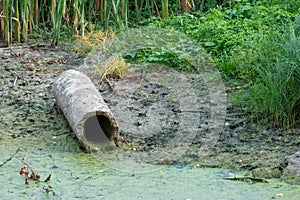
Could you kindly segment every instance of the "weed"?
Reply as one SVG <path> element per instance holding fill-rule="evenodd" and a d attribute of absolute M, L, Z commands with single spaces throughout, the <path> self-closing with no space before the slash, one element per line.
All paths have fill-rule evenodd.
<path fill-rule="evenodd" d="M 219 7 L 211 10 L 207 13 L 184 14 L 179 16 L 172 16 L 170 19 L 163 22 L 154 22 L 157 26 L 176 30 L 182 32 L 195 39 L 209 52 L 230 87 L 237 86 L 242 89 L 231 92 L 230 97 L 233 101 L 235 107 L 240 108 L 254 118 L 260 119 L 273 126 L 284 126 L 289 127 L 299 123 L 300 101 L 300 77 L 299 73 L 300 53 L 300 22 L 300 17 L 297 18 L 297 12 L 284 6 L 285 1 L 275 0 L 271 2 L 263 1 L 259 3 L 249 3 L 249 1 L 241 1 L 226 8 Z M 292 21 L 296 21 L 292 29 L 287 31 Z"/>
<path fill-rule="evenodd" d="M 167 97 L 167 101 L 169 102 L 173 102 L 174 100 L 174 99 L 173 95 L 169 94 Z"/>
<path fill-rule="evenodd" d="M 92 50 L 96 49 L 100 49 L 104 47 L 104 44 L 106 41 L 114 36 L 114 32 L 111 30 L 103 31 L 99 30 L 87 34 L 85 37 L 77 36 L 76 40 L 73 46 L 73 50 L 77 52 L 84 57 L 85 56 Z"/>
<path fill-rule="evenodd" d="M 263 116 L 269 119 L 269 122 L 275 126 L 285 126 L 289 127 L 299 123 L 300 101 L 300 58 L 299 54 L 300 50 L 300 38 L 295 33 L 295 27 L 292 27 L 289 31 L 283 34 L 281 38 L 276 40 L 271 42 L 277 44 L 278 50 L 274 52 L 270 55 L 270 59 L 260 65 L 257 65 L 253 67 L 260 79 L 253 85 L 251 99 L 252 106 L 256 108 Z M 272 57 L 277 58 L 274 62 Z"/>
<path fill-rule="evenodd" d="M 122 58 L 116 57 L 112 57 L 108 59 L 101 68 L 96 70 L 96 71 L 99 75 L 101 79 L 102 80 L 106 80 L 110 78 L 112 78 L 117 79 L 122 77 L 126 72 L 130 65 L 131 64 L 124 62 L 126 61 Z"/>
<path fill-rule="evenodd" d="M 157 63 L 164 64 L 179 70 L 184 71 L 194 71 L 195 69 L 194 67 L 186 58 L 171 51 L 163 48 L 158 49 L 158 48 L 153 49 L 151 48 L 141 48 L 139 49 L 134 51 L 128 52 L 128 53 L 124 55 L 124 57 L 128 62 L 141 64 L 144 63 Z"/>

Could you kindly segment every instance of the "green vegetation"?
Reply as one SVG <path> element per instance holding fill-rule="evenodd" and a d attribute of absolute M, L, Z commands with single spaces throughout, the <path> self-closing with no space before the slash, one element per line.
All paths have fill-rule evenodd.
<path fill-rule="evenodd" d="M 299 123 L 300 103 L 300 58 L 300 22 L 299 11 L 289 3 L 287 4 L 283 1 L 272 1 L 268 2 L 261 1 L 255 3 L 251 3 L 247 1 L 241 1 L 241 3 L 236 4 L 229 8 L 217 7 L 205 13 L 189 13 L 171 17 L 163 21 L 154 22 L 153 25 L 165 28 L 172 29 L 182 32 L 193 38 L 201 44 L 212 56 L 226 81 L 228 86 L 235 89 L 230 96 L 234 101 L 236 107 L 252 114 L 253 119 L 267 123 L 272 127 L 292 127 Z M 298 10 L 300 7 L 300 3 L 295 1 L 293 5 L 299 5 Z"/>
<path fill-rule="evenodd" d="M 0 16 L 1 38 L 10 44 L 14 41 L 19 42 L 25 42 L 30 38 L 51 38 L 54 46 L 62 39 L 75 37 L 83 37 L 76 42 L 80 43 L 77 48 L 84 55 L 90 50 L 98 47 L 97 42 L 101 44 L 113 36 L 112 32 L 98 32 L 93 30 L 112 30 L 119 32 L 129 27 L 138 27 L 147 25 L 176 30 L 195 40 L 209 52 L 221 72 L 228 87 L 229 96 L 233 101 L 234 105 L 249 114 L 256 120 L 267 123 L 272 127 L 292 127 L 299 124 L 300 102 L 300 6 L 300 0 L 262 0 L 258 1 L 248 0 L 180 0 L 136 0 L 132 1 L 124 0 L 53 0 L 49 1 L 45 0 L 1 0 L 0 5 Z M 156 62 L 170 65 L 182 71 L 193 71 L 194 67 L 185 56 L 164 47 L 160 48 L 141 48 L 126 53 L 125 58 L 130 62 Z"/>
<path fill-rule="evenodd" d="M 182 71 L 194 71 L 196 70 L 192 64 L 185 58 L 184 57 L 164 48 L 158 49 L 142 48 L 137 50 L 129 52 L 126 54 L 124 56 L 127 61 L 131 63 L 157 63 L 164 64 Z"/>
<path fill-rule="evenodd" d="M 0 16 L 1 38 L 6 41 L 9 46 L 13 41 L 22 42 L 28 41 L 28 34 L 33 34 L 38 30 L 42 33 L 47 32 L 51 32 L 52 36 L 52 45 L 54 46 L 58 44 L 62 31 L 66 32 L 66 29 L 72 30 L 73 35 L 77 35 L 84 36 L 86 32 L 94 29 L 94 27 L 121 29 L 131 26 L 140 25 L 152 19 L 163 19 L 168 17 L 171 12 L 177 14 L 194 10 L 204 10 L 210 7 L 217 5 L 219 1 L 187 0 L 183 1 L 171 0 L 135 0 L 133 1 L 125 0 L 41 0 L 2 0 L 0 3 Z M 67 36 L 72 37 L 69 33 Z"/>
<path fill-rule="evenodd" d="M 258 75 L 258 78 L 252 86 L 251 97 L 250 95 L 252 101 L 250 105 L 255 108 L 263 117 L 269 119 L 275 126 L 279 125 L 292 126 L 299 122 L 300 104 L 300 37 L 295 32 L 299 27 L 299 25 L 293 25 L 286 33 L 282 34 L 282 38 L 276 38 L 272 41 L 268 41 L 269 46 L 273 45 L 277 48 L 266 57 L 264 59 L 261 63 L 254 65 L 253 68 Z"/>

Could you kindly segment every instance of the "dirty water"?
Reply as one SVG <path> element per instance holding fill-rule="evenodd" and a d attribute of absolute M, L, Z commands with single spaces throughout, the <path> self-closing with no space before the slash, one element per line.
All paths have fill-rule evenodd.
<path fill-rule="evenodd" d="M 294 186 L 283 183 L 275 179 L 269 179 L 267 183 L 256 183 L 238 182 L 222 179 L 226 177 L 238 177 L 247 175 L 247 171 L 241 171 L 205 168 L 194 168 L 186 166 L 178 165 L 165 166 L 154 172 L 144 173 L 129 173 L 115 170 L 104 165 L 92 155 L 84 153 L 81 149 L 78 148 L 77 140 L 71 136 L 66 135 L 58 137 L 49 134 L 47 135 L 28 138 L 18 138 L 11 141 L 1 141 L 0 154 L 1 161 L 11 156 L 18 148 L 23 148 L 15 157 L 0 168 L 1 199 L 110 199 L 220 199 L 225 200 L 256 199 L 290 199 L 288 200 L 298 199 L 300 190 L 300 186 Z M 22 166 L 21 159 L 24 158 L 30 165 L 41 177 L 41 182 L 38 183 L 32 180 L 27 186 L 23 177 L 19 175 L 19 171 Z M 51 178 L 49 182 L 42 182 L 51 174 Z M 46 191 L 47 188 L 51 188 L 51 193 Z"/>

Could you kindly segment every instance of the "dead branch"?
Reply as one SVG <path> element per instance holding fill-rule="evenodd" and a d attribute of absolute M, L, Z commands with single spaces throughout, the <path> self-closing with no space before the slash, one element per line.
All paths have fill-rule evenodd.
<path fill-rule="evenodd" d="M 11 160 L 12 160 L 12 159 L 21 149 L 22 148 L 18 148 L 14 154 L 7 159 L 7 160 L 0 164 L 0 167 L 4 166 L 5 164 Z"/>

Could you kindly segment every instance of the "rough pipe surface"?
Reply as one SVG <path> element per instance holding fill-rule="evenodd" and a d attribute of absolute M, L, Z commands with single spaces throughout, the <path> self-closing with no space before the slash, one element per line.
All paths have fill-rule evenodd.
<path fill-rule="evenodd" d="M 75 70 L 69 70 L 62 73 L 54 83 L 53 88 L 57 103 L 64 114 L 75 134 L 87 151 L 92 151 L 94 145 L 106 145 L 104 144 L 114 145 L 113 140 L 119 137 L 119 128 L 114 116 L 91 80 L 87 76 L 80 72 Z"/>

